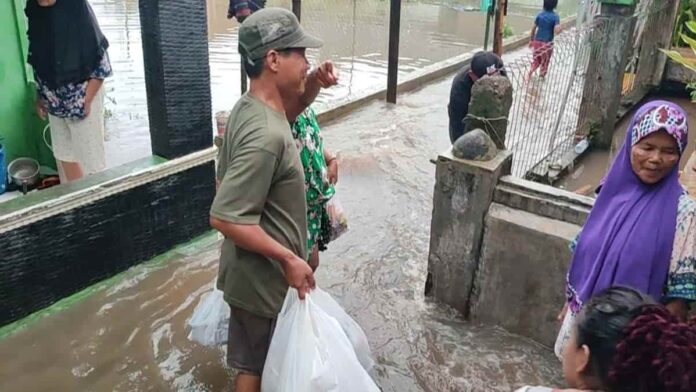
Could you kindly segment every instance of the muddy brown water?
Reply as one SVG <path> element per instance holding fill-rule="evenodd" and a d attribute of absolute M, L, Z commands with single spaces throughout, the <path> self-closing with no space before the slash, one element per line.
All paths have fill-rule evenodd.
<path fill-rule="evenodd" d="M 312 65 L 329 58 L 335 63 L 340 75 L 340 85 L 325 91 L 318 98 L 319 104 L 346 97 L 380 85 L 386 86 L 389 2 L 382 0 L 302 0 L 302 23 L 309 32 L 322 38 L 326 44 L 321 50 L 308 52 Z M 107 165 L 113 167 L 151 154 L 144 75 L 138 0 L 90 0 L 104 32 L 110 42 L 109 54 L 115 74 L 106 81 L 107 98 L 106 103 Z M 484 38 L 485 17 L 479 12 L 466 10 L 479 7 L 479 0 L 416 0 L 403 3 L 399 70 L 402 75 L 482 46 Z M 237 21 L 226 19 L 228 0 L 205 0 L 208 17 L 208 33 L 212 102 L 214 111 L 229 110 L 240 95 L 239 57 L 237 53 Z M 530 30 L 533 16 L 539 11 L 540 2 L 535 0 L 515 0 L 510 2 L 507 22 L 515 34 L 523 34 Z M 565 16 L 575 12 L 575 1 L 561 0 L 560 13 Z M 291 8 L 291 0 L 268 0 L 267 5 Z"/>
<path fill-rule="evenodd" d="M 447 78 L 400 97 L 397 106 L 374 102 L 323 128 L 327 146 L 338 153 L 341 166 L 338 195 L 350 219 L 350 231 L 323 253 L 317 283 L 333 295 L 366 331 L 377 364 L 373 375 L 383 391 L 511 391 L 524 384 L 561 385 L 560 366 L 549 349 L 499 329 L 468 324 L 453 310 L 424 297 L 435 166 L 428 161 L 449 146 L 446 109 L 451 79 Z M 202 295 L 208 291 L 217 271 L 219 240 L 213 235 L 170 253 L 164 260 L 135 267 L 82 299 L 32 323 L 0 340 L 0 391 L 232 391 L 232 373 L 223 366 L 224 349 L 206 348 L 187 340 L 185 324 Z M 319 97 L 320 104 L 386 80 L 386 1 L 369 0 L 305 1 L 303 12 L 306 28 L 323 37 L 327 44 L 323 52 L 309 53 L 313 60 L 332 58 L 341 72 L 342 85 Z M 95 0 L 91 2 L 111 43 L 110 55 L 116 74 L 107 82 L 108 102 L 109 164 L 115 165 L 150 154 L 137 0 Z M 479 46 L 483 36 L 483 19 L 478 13 L 462 12 L 461 8 L 479 1 L 404 2 L 401 72 L 407 72 Z M 236 23 L 225 20 L 226 0 L 207 0 L 213 101 L 214 110 L 229 109 L 238 96 L 238 62 L 236 54 Z M 517 32 L 528 29 L 537 2 L 524 0 L 530 7 L 522 7 L 508 19 Z M 271 0 L 270 4 L 288 6 L 290 1 Z"/>
<path fill-rule="evenodd" d="M 434 83 L 416 92 L 400 96 L 397 107 L 376 101 L 338 121 L 323 127 L 327 145 L 338 152 L 341 165 L 338 195 L 350 219 L 350 230 L 324 253 L 317 277 L 318 284 L 332 294 L 365 330 L 376 360 L 375 379 L 384 391 L 402 392 L 417 391 L 511 391 L 524 384 L 560 385 L 560 367 L 550 349 L 496 328 L 472 325 L 461 319 L 455 311 L 424 298 L 434 167 L 429 160 L 448 147 L 446 108 L 450 79 Z M 187 340 L 185 324 L 202 294 L 208 291 L 217 270 L 219 241 L 213 237 L 180 249 L 158 264 L 137 266 L 111 285 L 0 340 L 0 390 L 4 392 L 55 391 L 231 391 L 232 374 L 223 365 L 224 350 L 202 347 Z M 507 295 L 501 286 L 501 299 Z"/>

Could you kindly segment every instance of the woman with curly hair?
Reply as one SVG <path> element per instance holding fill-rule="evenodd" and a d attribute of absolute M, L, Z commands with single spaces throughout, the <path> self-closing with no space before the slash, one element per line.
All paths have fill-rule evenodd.
<path fill-rule="evenodd" d="M 625 392 L 696 392 L 696 319 L 686 322 L 681 321 L 663 306 L 656 304 L 652 298 L 632 289 L 621 287 L 613 287 L 599 294 L 589 301 L 578 316 L 563 354 L 563 370 L 566 381 L 571 389 L 553 389 L 542 387 L 524 387 L 517 392 L 588 391 Z"/>

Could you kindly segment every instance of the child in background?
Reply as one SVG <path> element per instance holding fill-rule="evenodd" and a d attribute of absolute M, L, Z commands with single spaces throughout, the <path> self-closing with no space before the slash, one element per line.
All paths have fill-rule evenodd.
<path fill-rule="evenodd" d="M 544 0 L 543 8 L 545 9 L 536 16 L 534 25 L 532 29 L 530 46 L 533 50 L 533 61 L 531 69 L 528 75 L 530 77 L 541 67 L 540 75 L 543 79 L 547 73 L 553 51 L 553 43 L 555 34 L 560 33 L 560 16 L 554 11 L 558 4 L 558 0 Z"/>

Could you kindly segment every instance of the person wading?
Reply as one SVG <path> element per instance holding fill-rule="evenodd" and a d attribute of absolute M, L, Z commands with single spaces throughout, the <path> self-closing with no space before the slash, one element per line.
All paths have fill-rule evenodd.
<path fill-rule="evenodd" d="M 286 106 L 303 95 L 308 71 L 305 48 L 319 48 L 321 41 L 305 33 L 294 15 L 285 9 L 269 8 L 254 13 L 244 21 L 239 32 L 239 50 L 245 59 L 244 66 L 251 80 L 250 91 L 239 100 L 231 112 L 218 160 L 217 179 L 221 182 L 210 212 L 210 224 L 225 236 L 221 252 L 217 285 L 231 309 L 227 358 L 228 364 L 239 372 L 235 382 L 235 392 L 260 391 L 262 372 L 278 314 L 289 286 L 297 288 L 302 299 L 315 284 L 313 272 L 307 262 L 307 214 L 303 169 L 285 111 Z"/>

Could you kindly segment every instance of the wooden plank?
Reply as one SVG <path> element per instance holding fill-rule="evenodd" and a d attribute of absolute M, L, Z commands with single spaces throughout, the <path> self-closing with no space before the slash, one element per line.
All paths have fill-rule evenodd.
<path fill-rule="evenodd" d="M 494 41 L 493 46 L 493 51 L 498 55 L 502 57 L 503 53 L 503 34 L 505 22 L 505 15 L 507 7 L 507 0 L 498 0 L 495 9 Z"/>

